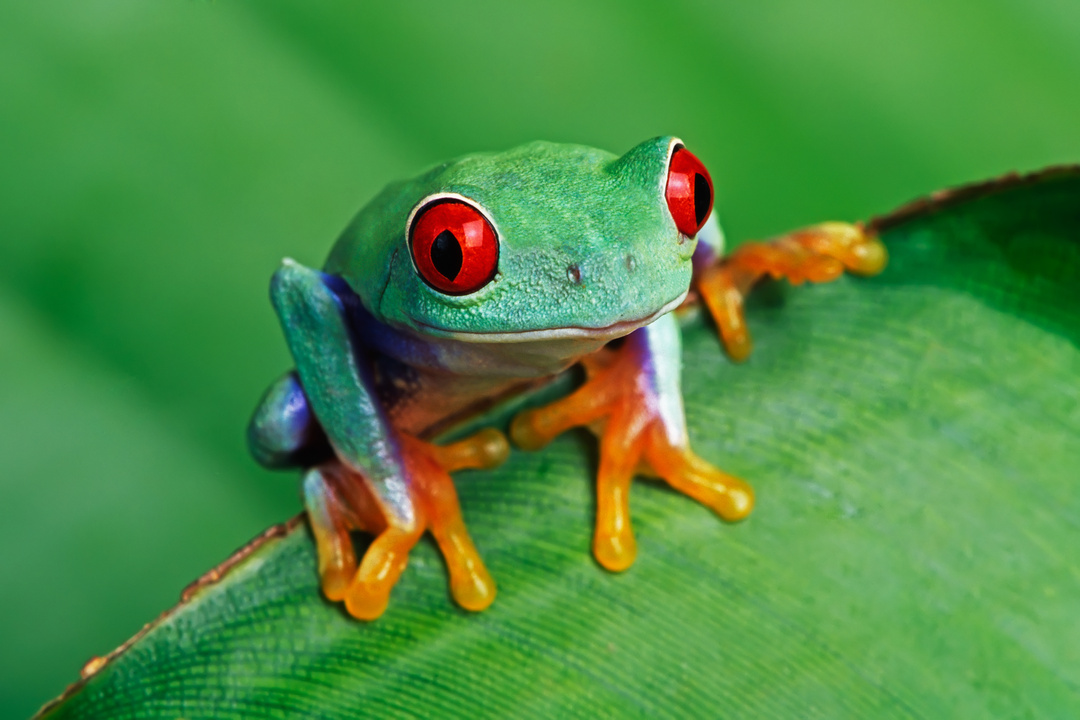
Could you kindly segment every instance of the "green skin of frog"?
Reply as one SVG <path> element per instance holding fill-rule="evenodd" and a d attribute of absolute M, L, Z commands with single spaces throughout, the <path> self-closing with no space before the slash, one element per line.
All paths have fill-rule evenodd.
<path fill-rule="evenodd" d="M 681 335 L 673 313 L 693 291 L 709 307 L 731 357 L 742 360 L 751 350 L 742 317 L 742 296 L 765 273 L 797 282 L 831 280 L 846 270 L 872 275 L 886 264 L 883 246 L 856 226 L 828 222 L 766 243 L 748 243 L 724 259 L 722 235 L 712 211 L 712 186 L 707 171 L 674 137 L 660 137 L 638 145 L 622 156 L 583 146 L 535 142 L 500 154 L 476 154 L 439 165 L 413 179 L 390 185 L 360 212 L 338 241 L 321 272 L 286 259 L 271 281 L 271 296 L 296 367 L 268 388 L 247 432 L 254 458 L 271 468 L 302 467 L 304 501 L 317 545 L 322 592 L 361 620 L 381 616 L 413 545 L 429 530 L 446 558 L 453 597 L 465 610 L 483 610 L 495 599 L 495 586 L 467 533 L 449 472 L 460 469 L 494 467 L 510 452 L 503 433 L 491 428 L 451 445 L 437 446 L 420 439 L 447 422 L 581 363 L 587 375 L 580 388 L 549 406 L 521 412 L 510 425 L 510 436 L 519 447 L 536 450 L 570 427 L 586 425 L 599 436 L 598 506 L 592 551 L 600 564 L 616 572 L 630 567 L 637 553 L 627 507 L 629 484 L 635 473 L 656 476 L 732 521 L 751 511 L 754 497 L 746 483 L 713 467 L 690 450 L 680 389 Z M 348 533 L 368 531 L 375 539 L 358 562 Z"/>

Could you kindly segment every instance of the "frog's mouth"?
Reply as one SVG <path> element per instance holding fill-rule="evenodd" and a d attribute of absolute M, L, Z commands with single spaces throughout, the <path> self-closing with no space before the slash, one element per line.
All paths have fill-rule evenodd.
<path fill-rule="evenodd" d="M 597 327 L 566 326 L 556 328 L 503 332 L 477 332 L 455 331 L 426 324 L 418 321 L 414 321 L 426 334 L 449 338 L 464 342 L 485 343 L 516 343 L 571 339 L 610 340 L 627 335 L 635 330 L 648 324 L 680 306 L 689 292 L 685 291 L 648 316 L 636 320 L 620 321 L 607 326 Z"/>

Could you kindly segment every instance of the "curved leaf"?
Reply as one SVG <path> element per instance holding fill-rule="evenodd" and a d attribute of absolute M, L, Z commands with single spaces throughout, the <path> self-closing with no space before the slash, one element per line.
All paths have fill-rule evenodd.
<path fill-rule="evenodd" d="M 726 526 L 696 504 L 655 484 L 635 483 L 632 506 L 639 547 L 638 564 L 621 576 L 603 572 L 590 558 L 594 450 L 589 437 L 571 433 L 540 453 L 516 452 L 499 471 L 459 474 L 458 487 L 471 532 L 500 588 L 493 608 L 473 616 L 452 606 L 440 557 L 429 542 L 417 549 L 384 617 L 370 625 L 352 621 L 318 594 L 312 543 L 299 521 L 271 531 L 193 587 L 181 602 L 41 713 L 48 718 L 144 717 L 627 716 L 1066 716 L 1080 715 L 1080 576 L 1076 556 L 1080 526 L 1080 171 L 1074 167 L 940 195 L 877 222 L 893 258 L 884 275 L 801 289 L 772 284 L 758 293 L 749 314 L 757 351 L 742 367 L 726 362 L 708 323 L 690 317 L 685 333 L 687 414 L 695 447 L 707 459 L 754 482 L 759 504 L 749 521 Z"/>

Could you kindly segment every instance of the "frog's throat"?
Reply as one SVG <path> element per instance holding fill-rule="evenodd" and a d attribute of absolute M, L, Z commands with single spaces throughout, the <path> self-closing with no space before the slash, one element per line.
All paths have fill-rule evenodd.
<path fill-rule="evenodd" d="M 468 332 L 456 331 L 440 328 L 416 321 L 416 325 L 429 335 L 448 338 L 464 342 L 485 343 L 513 343 L 567 339 L 579 339 L 610 340 L 628 335 L 635 330 L 648 324 L 679 307 L 689 292 L 685 291 L 648 316 L 636 320 L 622 321 L 606 326 L 595 328 L 573 326 L 543 329 L 508 332 Z"/>

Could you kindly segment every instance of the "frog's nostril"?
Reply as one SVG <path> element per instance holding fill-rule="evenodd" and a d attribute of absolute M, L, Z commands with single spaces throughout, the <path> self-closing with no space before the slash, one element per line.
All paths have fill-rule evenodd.
<path fill-rule="evenodd" d="M 581 284 L 582 274 L 578 264 L 570 264 L 567 269 L 567 276 L 569 281 L 575 284 Z"/>
<path fill-rule="evenodd" d="M 628 271 L 633 272 L 636 267 L 636 260 L 632 254 L 628 254 L 625 258 L 625 265 Z"/>

